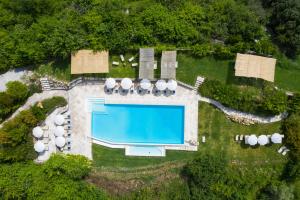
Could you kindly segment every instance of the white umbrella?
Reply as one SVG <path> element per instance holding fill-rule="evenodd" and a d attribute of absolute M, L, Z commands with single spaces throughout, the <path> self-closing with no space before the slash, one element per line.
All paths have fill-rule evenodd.
<path fill-rule="evenodd" d="M 172 91 L 175 91 L 177 87 L 177 82 L 174 80 L 169 80 L 167 83 L 167 88 Z"/>
<path fill-rule="evenodd" d="M 279 144 L 282 143 L 282 136 L 278 133 L 274 133 L 273 135 L 272 133 L 271 140 L 274 144 L 275 143 Z"/>
<path fill-rule="evenodd" d="M 157 89 L 161 91 L 166 89 L 167 85 L 165 80 L 158 80 L 155 85 Z"/>
<path fill-rule="evenodd" d="M 132 80 L 128 78 L 123 78 L 121 82 L 121 87 L 126 90 L 130 89 L 132 85 Z"/>
<path fill-rule="evenodd" d="M 260 135 L 257 140 L 258 144 L 262 145 L 266 145 L 268 142 L 268 137 L 265 135 Z"/>
<path fill-rule="evenodd" d="M 253 146 L 257 144 L 257 139 L 256 135 L 251 135 L 248 137 L 248 141 L 249 145 Z"/>
<path fill-rule="evenodd" d="M 63 147 L 65 145 L 65 141 L 66 142 L 64 137 L 56 137 L 55 139 L 55 143 L 57 147 Z"/>
<path fill-rule="evenodd" d="M 64 130 L 63 126 L 57 126 L 54 131 L 54 135 L 57 137 L 63 136 L 64 134 Z"/>
<path fill-rule="evenodd" d="M 64 119 L 63 115 L 59 114 L 55 116 L 55 124 L 58 125 L 62 125 L 64 123 Z"/>
<path fill-rule="evenodd" d="M 105 85 L 108 89 L 111 89 L 115 87 L 116 86 L 116 82 L 114 78 L 108 78 L 107 80 L 106 78 Z"/>
<path fill-rule="evenodd" d="M 151 82 L 147 79 L 142 79 L 140 83 L 141 88 L 145 90 L 149 90 L 151 86 Z"/>
<path fill-rule="evenodd" d="M 41 127 L 38 126 L 32 129 L 34 130 L 32 132 L 34 137 L 39 138 L 41 138 L 43 135 L 43 131 Z"/>
<path fill-rule="evenodd" d="M 40 153 L 44 151 L 45 150 L 45 146 L 44 143 L 40 142 L 42 141 L 38 141 L 34 144 L 34 148 L 36 152 Z"/>

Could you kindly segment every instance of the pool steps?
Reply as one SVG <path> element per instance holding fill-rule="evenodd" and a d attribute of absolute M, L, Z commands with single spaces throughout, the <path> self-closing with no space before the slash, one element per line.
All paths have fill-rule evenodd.
<path fill-rule="evenodd" d="M 128 156 L 141 156 L 158 157 L 162 157 L 166 155 L 166 152 L 165 147 L 161 146 L 126 146 L 125 149 L 125 155 Z"/>
<path fill-rule="evenodd" d="M 107 114 L 105 110 L 104 103 L 105 105 L 105 99 L 103 98 L 88 98 L 86 104 L 86 108 L 88 112 L 97 111 L 99 111 L 99 113 Z M 96 104 L 98 105 L 95 105 Z"/>

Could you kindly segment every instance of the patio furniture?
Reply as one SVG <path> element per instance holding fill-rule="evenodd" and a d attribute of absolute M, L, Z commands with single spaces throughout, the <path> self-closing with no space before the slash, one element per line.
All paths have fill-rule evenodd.
<path fill-rule="evenodd" d="M 154 48 L 140 48 L 139 53 L 139 78 L 142 79 L 148 79 L 153 80 L 154 78 Z"/>
<path fill-rule="evenodd" d="M 127 60 L 130 62 L 131 62 L 136 58 L 132 57 Z"/>
<path fill-rule="evenodd" d="M 263 145 L 261 146 L 268 144 L 269 142 L 269 138 L 265 135 L 260 135 L 257 140 L 258 144 Z"/>
<path fill-rule="evenodd" d="M 113 60 L 112 65 L 114 65 L 118 66 L 119 64 L 119 62 L 114 61 Z"/>
<path fill-rule="evenodd" d="M 44 132 L 43 137 L 44 138 L 49 138 L 49 132 Z"/>
<path fill-rule="evenodd" d="M 49 126 L 46 125 L 42 127 L 41 126 L 42 130 L 44 130 L 44 131 L 49 129 Z"/>
<path fill-rule="evenodd" d="M 278 153 L 281 153 L 286 149 L 288 148 L 285 146 L 283 146 L 278 149 Z"/>
<path fill-rule="evenodd" d="M 167 85 L 168 90 L 172 91 L 173 92 L 176 90 L 177 86 L 177 82 L 175 80 L 171 79 L 172 80 L 168 80 Z"/>
<path fill-rule="evenodd" d="M 249 136 L 247 140 L 248 140 L 248 144 L 251 146 L 255 146 L 257 143 L 257 139 L 256 135 L 253 134 Z"/>
<path fill-rule="evenodd" d="M 123 55 L 121 53 L 120 58 L 123 63 L 125 60 Z"/>
<path fill-rule="evenodd" d="M 281 144 L 282 142 L 282 140 L 283 136 L 278 133 L 274 133 L 273 135 L 272 133 L 271 140 L 272 142 L 276 144 Z"/>
<path fill-rule="evenodd" d="M 65 146 L 66 141 L 64 137 L 56 137 L 55 139 L 55 143 L 57 147 L 61 148 Z"/>
<path fill-rule="evenodd" d="M 132 63 L 131 66 L 134 67 L 138 66 L 138 63 Z"/>
<path fill-rule="evenodd" d="M 202 143 L 205 143 L 206 141 L 206 137 L 204 136 L 202 136 Z"/>
<path fill-rule="evenodd" d="M 291 151 L 289 149 L 285 149 L 282 153 L 283 157 L 284 156 L 288 153 L 287 152 Z"/>
<path fill-rule="evenodd" d="M 164 79 L 176 79 L 176 68 L 177 64 L 176 57 L 176 51 L 164 51 L 162 52 L 161 63 L 161 78 Z"/>
<path fill-rule="evenodd" d="M 57 126 L 54 130 L 54 135 L 57 137 L 63 136 L 65 131 L 63 127 L 64 126 Z"/>
<path fill-rule="evenodd" d="M 133 84 L 131 79 L 127 78 L 123 78 L 121 82 L 121 86 L 123 90 L 129 90 L 132 86 Z"/>
<path fill-rule="evenodd" d="M 65 119 L 63 116 L 64 115 L 59 114 L 55 116 L 55 124 L 58 125 L 62 125 L 64 123 Z"/>
<path fill-rule="evenodd" d="M 249 135 L 245 135 L 245 141 L 244 139 L 246 145 L 247 143 L 248 145 L 248 141 Z"/>
<path fill-rule="evenodd" d="M 40 153 L 44 152 L 45 148 L 44 142 L 43 144 L 41 141 L 37 141 L 34 145 L 34 148 L 36 152 Z"/>
<path fill-rule="evenodd" d="M 236 135 L 235 137 L 235 141 L 239 141 L 239 135 Z"/>
<path fill-rule="evenodd" d="M 158 90 L 161 91 L 165 90 L 167 87 L 166 81 L 164 80 L 158 80 L 155 85 Z"/>
<path fill-rule="evenodd" d="M 107 78 L 105 82 L 105 87 L 108 89 L 112 89 L 116 86 L 116 82 L 114 78 Z"/>
<path fill-rule="evenodd" d="M 243 141 L 244 137 L 244 135 L 240 135 L 240 139 L 239 137 L 240 141 Z"/>
<path fill-rule="evenodd" d="M 43 131 L 41 127 L 37 126 L 38 127 L 33 128 L 32 133 L 35 138 L 41 138 L 43 135 Z"/>

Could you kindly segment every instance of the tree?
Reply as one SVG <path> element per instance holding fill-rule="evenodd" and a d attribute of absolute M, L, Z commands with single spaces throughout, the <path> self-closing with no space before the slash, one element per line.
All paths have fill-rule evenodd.
<path fill-rule="evenodd" d="M 296 56 L 300 51 L 300 2 L 297 0 L 273 0 L 271 5 L 273 9 L 271 18 L 270 22 L 270 26 L 274 34 L 274 39 L 285 53 L 290 56 Z"/>
<path fill-rule="evenodd" d="M 26 85 L 18 81 L 10 81 L 12 82 L 8 82 L 6 85 L 7 88 L 6 93 L 12 97 L 16 102 L 21 102 L 26 99 L 29 93 L 28 88 Z"/>

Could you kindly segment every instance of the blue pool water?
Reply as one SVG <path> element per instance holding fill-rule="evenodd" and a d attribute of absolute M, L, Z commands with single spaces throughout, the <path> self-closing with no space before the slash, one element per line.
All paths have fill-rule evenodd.
<path fill-rule="evenodd" d="M 92 109 L 92 136 L 97 139 L 117 143 L 130 143 L 153 144 L 183 144 L 184 140 L 184 106 L 170 106 L 148 105 L 136 105 L 114 104 L 93 104 Z"/>

